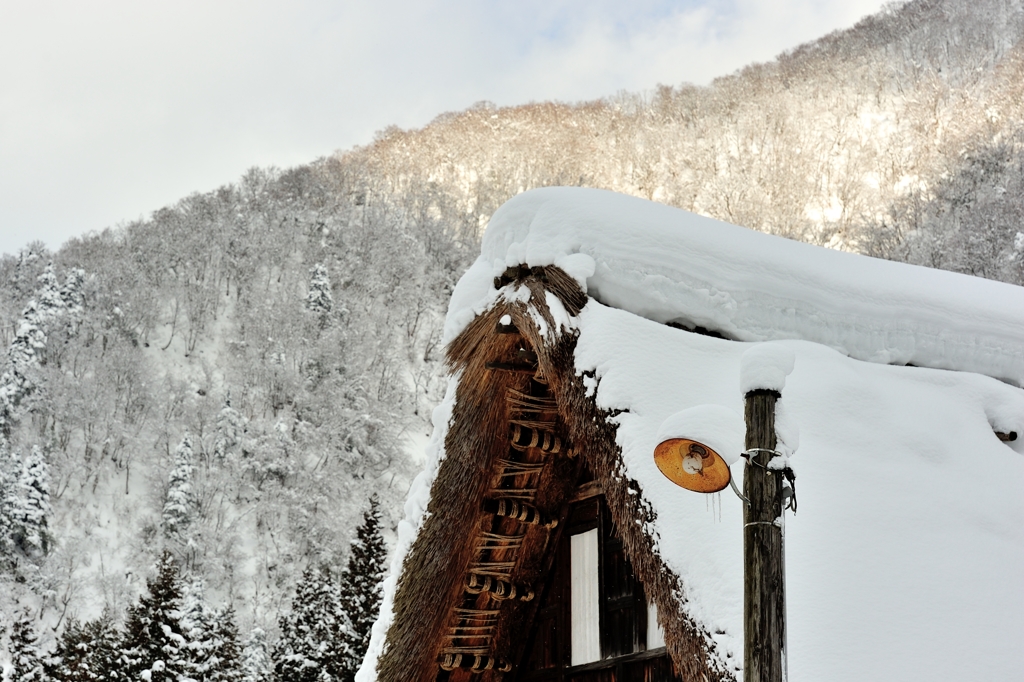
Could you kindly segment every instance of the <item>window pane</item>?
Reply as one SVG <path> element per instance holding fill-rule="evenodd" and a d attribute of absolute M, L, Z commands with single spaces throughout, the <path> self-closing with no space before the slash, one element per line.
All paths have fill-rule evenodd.
<path fill-rule="evenodd" d="M 665 646 L 664 635 L 664 631 L 659 625 L 657 619 L 657 606 L 652 602 L 648 604 L 647 646 L 647 650 L 658 648 Z"/>
<path fill-rule="evenodd" d="M 599 597 L 598 551 L 598 529 L 593 529 L 571 537 L 570 557 L 571 571 L 571 665 L 577 665 L 600 660 Z"/>

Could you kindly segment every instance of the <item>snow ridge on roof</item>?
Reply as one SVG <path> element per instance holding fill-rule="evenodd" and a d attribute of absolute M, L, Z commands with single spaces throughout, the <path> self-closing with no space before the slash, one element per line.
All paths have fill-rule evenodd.
<path fill-rule="evenodd" d="M 450 341 L 473 316 L 493 301 L 492 279 L 510 265 L 557 265 L 578 279 L 590 295 L 603 303 L 660 322 L 703 327 L 742 341 L 801 339 L 824 344 L 857 359 L 890 364 L 907 364 L 976 372 L 1024 386 L 1024 287 L 837 251 L 772 236 L 641 199 L 600 190 L 579 188 L 545 188 L 525 192 L 506 203 L 493 215 L 483 239 L 481 256 L 454 293 L 444 336 Z"/>

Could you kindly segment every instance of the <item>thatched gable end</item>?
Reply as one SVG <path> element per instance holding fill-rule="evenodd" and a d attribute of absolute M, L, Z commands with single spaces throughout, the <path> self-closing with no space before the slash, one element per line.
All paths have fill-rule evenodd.
<path fill-rule="evenodd" d="M 542 590 L 564 519 L 583 466 L 592 471 L 603 492 L 634 569 L 657 608 L 672 662 L 684 679 L 727 680 L 732 676 L 716 654 L 711 636 L 686 613 L 685 591 L 677 575 L 667 568 L 657 553 L 655 538 L 649 536 L 653 512 L 635 481 L 625 478 L 611 417 L 597 408 L 581 377 L 575 374 L 573 355 L 576 339 L 572 321 L 588 300 L 577 282 L 555 266 L 535 268 L 524 266 L 509 268 L 494 284 L 500 289 L 496 304 L 478 316 L 449 344 L 447 359 L 452 375 L 458 377 L 455 403 L 445 443 L 445 457 L 434 480 L 425 521 L 404 562 L 394 596 L 393 621 L 376 668 L 381 682 L 427 682 L 437 679 L 440 667 L 453 668 L 449 680 L 469 679 L 471 664 L 491 669 L 471 676 L 483 682 L 502 679 L 501 668 L 510 668 L 521 660 L 538 600 L 520 598 Z M 508 515 L 495 514 L 498 499 L 516 499 L 530 510 Z M 479 587 L 485 580 L 521 595 L 507 600 Z M 549 435 L 530 440 L 526 433 Z M 515 463 L 508 453 L 519 451 Z"/>

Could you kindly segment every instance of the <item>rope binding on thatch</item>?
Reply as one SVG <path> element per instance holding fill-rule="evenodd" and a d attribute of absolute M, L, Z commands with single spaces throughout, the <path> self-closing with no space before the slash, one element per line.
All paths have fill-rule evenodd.
<path fill-rule="evenodd" d="M 557 410 L 557 404 L 554 398 L 533 396 L 514 389 L 513 387 L 506 390 L 506 400 L 513 410 L 520 412 L 528 412 L 553 411 Z"/>
<path fill-rule="evenodd" d="M 470 563 L 468 572 L 488 576 L 504 579 L 509 579 L 516 563 L 515 561 L 478 561 Z"/>
<path fill-rule="evenodd" d="M 541 525 L 551 528 L 557 526 L 557 519 L 546 519 L 537 508 L 533 506 L 515 499 L 503 498 L 484 500 L 483 511 L 499 516 L 512 518 L 529 525 Z"/>
<path fill-rule="evenodd" d="M 438 662 L 443 670 L 450 671 L 460 668 L 469 670 L 475 673 L 491 670 L 506 672 L 511 671 L 511 666 L 508 662 L 492 656 L 478 654 L 474 655 L 461 653 L 446 653 L 440 657 Z"/>
<path fill-rule="evenodd" d="M 562 448 L 562 439 L 553 432 L 541 429 L 537 423 L 514 420 L 510 426 L 510 439 L 512 447 L 521 450 L 529 448 L 537 448 L 546 453 L 558 454 Z"/>
<path fill-rule="evenodd" d="M 526 535 L 518 535 L 512 536 L 486 532 L 480 532 L 476 539 L 476 547 L 478 551 L 499 549 L 497 550 L 518 549 L 521 545 Z"/>
<path fill-rule="evenodd" d="M 546 465 L 546 462 L 521 462 L 514 460 L 502 458 L 498 460 L 498 464 L 502 467 L 500 478 L 507 478 L 524 475 L 539 474 Z"/>
<path fill-rule="evenodd" d="M 489 576 L 483 576 L 478 574 L 470 573 L 466 577 L 465 591 L 472 594 L 488 593 L 491 597 L 499 601 L 518 598 L 522 601 L 530 601 L 534 598 L 535 594 L 533 589 Z"/>

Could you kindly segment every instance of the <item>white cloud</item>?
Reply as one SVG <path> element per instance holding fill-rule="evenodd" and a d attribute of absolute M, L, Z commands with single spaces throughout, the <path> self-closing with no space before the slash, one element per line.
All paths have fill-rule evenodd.
<path fill-rule="evenodd" d="M 658 83 L 703 82 L 851 23 L 881 6 L 881 0 L 735 0 L 731 2 L 574 0 L 502 3 L 461 0 L 331 2 L 327 0 L 142 3 L 116 0 L 0 1 L 0 251 L 12 252 L 34 237 L 55 246 L 70 236 L 136 218 L 188 194 L 233 181 L 250 165 L 292 165 L 369 140 L 386 125 L 421 126 L 438 114 L 486 99 L 504 105 L 544 99 L 580 100 L 653 87 Z"/>

